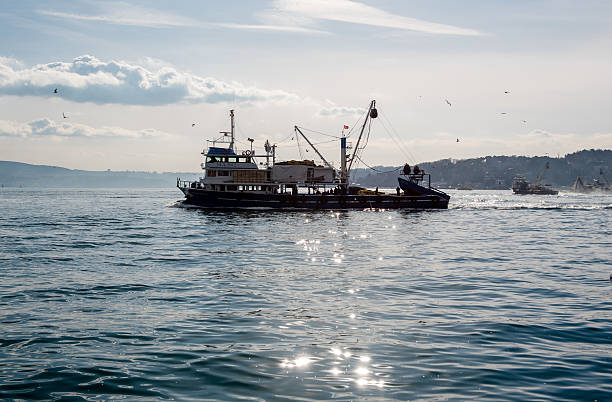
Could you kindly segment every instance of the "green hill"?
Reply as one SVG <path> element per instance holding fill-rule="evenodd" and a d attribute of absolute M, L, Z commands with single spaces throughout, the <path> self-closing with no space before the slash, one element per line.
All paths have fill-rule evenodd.
<path fill-rule="evenodd" d="M 511 187 L 513 178 L 517 175 L 524 175 L 528 181 L 534 182 L 539 174 L 544 173 L 542 182 L 558 187 L 569 187 L 579 175 L 587 182 L 600 177 L 600 171 L 610 180 L 612 176 L 610 169 L 612 165 L 612 150 L 595 150 L 591 149 L 568 154 L 561 158 L 513 156 L 490 156 L 460 160 L 446 159 L 433 162 L 420 163 L 419 167 L 432 175 L 432 185 L 443 188 L 455 188 L 461 186 L 483 189 L 507 189 Z M 395 187 L 397 183 L 397 172 L 389 173 L 378 173 L 370 169 L 357 169 L 352 172 L 351 177 L 352 181 L 367 187 Z M 399 168 L 390 166 L 374 166 L 378 171 L 387 171 Z M 543 172 L 547 162 L 550 168 Z"/>

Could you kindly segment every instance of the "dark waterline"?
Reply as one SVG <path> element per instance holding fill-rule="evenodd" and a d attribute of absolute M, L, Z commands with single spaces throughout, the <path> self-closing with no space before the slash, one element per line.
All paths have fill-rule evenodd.
<path fill-rule="evenodd" d="M 448 211 L 248 212 L 212 212 L 174 207 L 181 196 L 177 190 L 63 190 L 1 189 L 0 202 L 0 398 L 43 399 L 254 399 L 259 400 L 384 399 L 612 400 L 612 256 L 611 237 L 612 195 L 513 196 L 509 191 L 453 192 Z"/>

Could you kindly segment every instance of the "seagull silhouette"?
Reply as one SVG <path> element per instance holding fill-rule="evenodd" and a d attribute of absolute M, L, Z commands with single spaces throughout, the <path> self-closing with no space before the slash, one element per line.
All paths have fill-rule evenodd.
<path fill-rule="evenodd" d="M 58 93 L 58 89 L 56 87 L 53 91 L 53 93 L 57 94 Z"/>
<path fill-rule="evenodd" d="M 193 122 L 191 126 L 194 127 L 195 127 L 196 124 L 194 123 Z"/>
<path fill-rule="evenodd" d="M 508 114 L 506 113 L 508 112 L 502 112 L 499 114 L 504 115 Z"/>
<path fill-rule="evenodd" d="M 510 94 L 510 91 L 504 91 L 505 94 Z"/>
<path fill-rule="evenodd" d="M 445 99 L 445 102 L 450 106 L 452 106 L 451 101 L 450 103 L 448 99 Z"/>
<path fill-rule="evenodd" d="M 526 120 L 522 120 L 523 123 L 527 123 L 527 121 Z"/>
<path fill-rule="evenodd" d="M 457 138 L 456 141 L 457 143 L 460 142 L 459 138 Z"/>
<path fill-rule="evenodd" d="M 67 117 L 63 111 L 62 115 L 64 119 L 68 118 L 68 115 Z"/>

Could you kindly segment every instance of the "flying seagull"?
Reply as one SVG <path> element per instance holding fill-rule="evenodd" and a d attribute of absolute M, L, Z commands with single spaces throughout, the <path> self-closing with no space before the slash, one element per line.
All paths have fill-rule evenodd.
<path fill-rule="evenodd" d="M 504 115 L 508 114 L 506 113 L 508 112 L 502 112 L 499 114 Z"/>
<path fill-rule="evenodd" d="M 196 124 L 194 123 L 193 122 L 191 126 L 194 127 L 195 127 Z"/>
<path fill-rule="evenodd" d="M 510 91 L 504 91 L 505 94 L 510 94 Z"/>
<path fill-rule="evenodd" d="M 62 115 L 64 119 L 68 118 L 68 115 L 67 117 L 63 111 Z"/>
<path fill-rule="evenodd" d="M 527 121 L 526 120 L 522 120 L 523 123 L 527 123 Z"/>
<path fill-rule="evenodd" d="M 460 142 L 459 138 L 457 138 L 456 141 L 457 143 Z"/>
<path fill-rule="evenodd" d="M 445 99 L 445 102 L 450 106 L 452 106 L 451 102 L 447 99 Z"/>
<path fill-rule="evenodd" d="M 53 91 L 53 93 L 57 94 L 58 93 L 58 89 L 56 87 Z"/>

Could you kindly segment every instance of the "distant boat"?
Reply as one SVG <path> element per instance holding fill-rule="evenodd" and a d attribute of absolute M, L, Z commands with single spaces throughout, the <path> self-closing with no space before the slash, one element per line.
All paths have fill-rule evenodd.
<path fill-rule="evenodd" d="M 265 154 L 256 154 L 252 149 L 237 153 L 234 146 L 234 110 L 230 111 L 231 131 L 221 132 L 222 136 L 212 142 L 212 146 L 203 152 L 206 161 L 201 166 L 206 174 L 196 182 L 177 179 L 177 186 L 186 196 L 184 204 L 207 208 L 241 209 L 248 208 L 260 209 L 359 209 L 370 208 L 393 209 L 447 209 L 450 196 L 430 186 L 430 176 L 416 166 L 414 170 L 404 167 L 404 175 L 398 178 L 399 187 L 393 195 L 349 185 L 350 170 L 355 159 L 361 160 L 356 151 L 362 151 L 366 145 L 360 146 L 362 136 L 368 138 L 372 119 L 377 119 L 378 113 L 373 100 L 367 112 L 352 154 L 347 155 L 347 136 L 339 137 L 341 169 L 336 169 L 326 160 L 298 126 L 294 127 L 296 136 L 301 136 L 321 159 L 326 166 L 318 166 L 311 160 L 276 162 L 276 146 L 265 141 Z M 256 158 L 263 158 L 263 168 L 259 168 Z M 227 143 L 228 147 L 218 147 L 218 143 Z"/>
<path fill-rule="evenodd" d="M 558 191 L 553 189 L 550 184 L 540 184 L 540 182 L 544 176 L 545 172 L 550 168 L 549 163 L 550 162 L 546 162 L 545 168 L 541 171 L 539 175 L 537 176 L 535 184 L 530 183 L 522 176 L 518 176 L 513 179 L 512 189 L 515 194 L 519 194 L 548 195 L 557 195 Z"/>
<path fill-rule="evenodd" d="M 543 185 L 537 184 L 531 184 L 522 176 L 516 176 L 513 181 L 512 189 L 515 194 L 526 195 L 524 194 L 545 195 L 557 195 L 558 191 L 552 188 L 552 186 L 548 184 Z"/>
<path fill-rule="evenodd" d="M 577 177 L 571 188 L 572 191 L 582 193 L 594 193 L 592 192 L 607 193 L 612 192 L 612 187 L 607 179 L 603 173 L 603 169 L 600 169 L 600 178 L 596 179 L 591 183 L 584 184 L 580 176 Z"/>
<path fill-rule="evenodd" d="M 470 186 L 466 185 L 460 185 L 455 189 L 460 190 L 470 191 L 474 189 Z"/>

